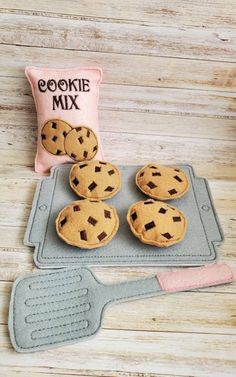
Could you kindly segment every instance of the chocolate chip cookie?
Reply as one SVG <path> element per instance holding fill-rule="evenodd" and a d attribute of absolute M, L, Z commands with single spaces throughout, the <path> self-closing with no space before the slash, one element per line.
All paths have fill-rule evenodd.
<path fill-rule="evenodd" d="M 50 153 L 54 155 L 58 155 L 58 156 L 67 154 L 66 153 L 65 146 L 65 139 L 67 135 L 72 129 L 70 125 L 64 121 L 63 121 L 59 119 L 54 119 L 46 122 L 42 129 L 41 134 L 41 140 L 42 144 L 46 150 Z"/>
<path fill-rule="evenodd" d="M 134 203 L 128 210 L 127 220 L 134 235 L 143 243 L 153 245 L 160 247 L 167 247 L 182 241 L 185 235 L 187 224 L 187 220 L 183 212 L 178 209 L 163 202 L 150 199 Z"/>
<path fill-rule="evenodd" d="M 98 141 L 96 136 L 94 132 L 89 128 L 84 126 L 80 126 L 72 129 L 68 134 L 65 139 L 65 148 L 66 152 L 73 160 L 78 161 L 91 160 L 96 154 L 98 150 Z"/>
<path fill-rule="evenodd" d="M 61 210 L 56 219 L 56 229 L 58 236 L 68 244 L 84 249 L 89 249 L 101 247 L 109 243 L 116 233 L 119 226 L 119 219 L 115 208 L 101 201 L 84 199 L 73 202 Z"/>
<path fill-rule="evenodd" d="M 106 162 L 93 160 L 91 161 L 81 162 L 76 164 L 72 166 L 69 179 L 70 185 L 77 195 L 81 197 L 97 199 L 101 200 L 110 198 L 114 196 L 120 189 L 121 185 L 121 180 L 120 173 L 117 167 L 113 164 Z"/>
<path fill-rule="evenodd" d="M 136 175 L 136 183 L 140 190 L 152 198 L 160 200 L 167 200 L 174 199 L 178 198 L 182 196 L 188 191 L 189 187 L 189 182 L 187 177 L 184 171 L 178 168 L 172 167 L 167 167 L 151 163 L 141 169 Z"/>

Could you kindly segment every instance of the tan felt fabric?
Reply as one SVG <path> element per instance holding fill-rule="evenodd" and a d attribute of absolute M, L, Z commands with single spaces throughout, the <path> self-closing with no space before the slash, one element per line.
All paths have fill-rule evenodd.
<path fill-rule="evenodd" d="M 67 153 L 70 157 L 76 161 L 91 160 L 96 154 L 98 150 L 98 141 L 96 136 L 94 132 L 89 128 L 84 126 L 80 126 L 75 128 L 70 131 L 65 140 L 65 149 Z"/>
<path fill-rule="evenodd" d="M 187 225 L 187 221 L 185 215 L 179 209 L 160 201 L 156 201 L 152 199 L 147 199 L 147 200 L 134 203 L 128 210 L 127 219 L 130 226 L 131 230 L 136 237 L 140 239 L 141 242 L 160 247 L 167 247 L 182 241 L 185 235 Z"/>
<path fill-rule="evenodd" d="M 42 129 L 41 134 L 41 138 L 42 144 L 46 150 L 50 153 L 54 155 L 65 155 L 66 153 L 64 143 L 65 145 L 65 138 L 72 128 L 69 124 L 61 120 L 57 119 L 52 119 L 45 123 L 44 127 Z"/>
<path fill-rule="evenodd" d="M 136 175 L 136 183 L 139 188 L 143 192 L 147 195 L 155 199 L 162 200 L 166 200 L 178 198 L 184 195 L 188 191 L 189 187 L 189 182 L 187 177 L 185 173 L 181 169 L 162 166 L 154 163 L 151 163 L 141 169 Z"/>
<path fill-rule="evenodd" d="M 121 184 L 121 178 L 120 173 L 118 169 L 115 165 L 108 162 L 105 162 L 93 160 L 89 161 L 78 163 L 72 166 L 69 179 L 70 185 L 77 195 L 87 198 L 100 199 L 107 199 L 112 197 L 120 190 Z"/>
<path fill-rule="evenodd" d="M 95 201 L 87 199 L 83 199 L 71 203 L 60 211 L 56 220 L 56 229 L 59 236 L 61 238 L 67 243 L 80 248 L 89 249 L 100 247 L 109 243 L 116 233 L 119 226 L 119 219 L 115 208 L 101 201 Z"/>

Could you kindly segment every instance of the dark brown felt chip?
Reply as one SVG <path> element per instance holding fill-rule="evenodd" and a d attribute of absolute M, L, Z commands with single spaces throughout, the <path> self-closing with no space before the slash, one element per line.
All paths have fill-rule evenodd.
<path fill-rule="evenodd" d="M 115 174 L 115 173 L 114 169 L 112 169 L 108 171 L 108 174 L 111 175 Z"/>
<path fill-rule="evenodd" d="M 167 210 L 161 207 L 158 212 L 164 214 L 168 211 Z"/>
<path fill-rule="evenodd" d="M 81 164 L 83 165 L 79 165 L 80 169 L 81 169 L 87 166 L 87 164 Z"/>
<path fill-rule="evenodd" d="M 83 142 L 83 137 L 81 135 L 78 139 L 79 143 L 82 144 Z"/>
<path fill-rule="evenodd" d="M 75 177 L 72 181 L 75 186 L 77 186 L 79 183 L 78 179 Z"/>
<path fill-rule="evenodd" d="M 80 231 L 80 236 L 81 240 L 87 241 L 87 234 L 86 230 L 82 230 L 84 231 Z"/>
<path fill-rule="evenodd" d="M 77 132 L 81 131 L 82 128 L 81 127 L 77 127 L 76 129 L 76 133 Z"/>
<path fill-rule="evenodd" d="M 171 234 L 167 232 L 167 233 L 162 234 L 162 236 L 169 240 L 170 239 L 173 237 L 170 235 Z"/>
<path fill-rule="evenodd" d="M 111 218 L 111 212 L 107 210 L 104 210 L 104 217 L 107 218 Z"/>
<path fill-rule="evenodd" d="M 96 219 L 90 216 L 89 217 L 87 221 L 89 221 L 87 222 L 94 226 L 96 225 L 97 221 Z"/>
<path fill-rule="evenodd" d="M 141 178 L 144 174 L 144 172 L 141 172 L 140 175 Z"/>
<path fill-rule="evenodd" d="M 62 228 L 63 226 L 67 221 L 67 218 L 65 217 L 64 219 L 60 221 L 60 224 Z"/>
<path fill-rule="evenodd" d="M 173 195 L 177 193 L 176 189 L 172 189 L 168 191 L 170 195 Z"/>
<path fill-rule="evenodd" d="M 104 231 L 97 236 L 97 238 L 100 240 L 98 241 L 102 241 L 107 235 Z"/>
<path fill-rule="evenodd" d="M 146 224 L 145 223 L 145 227 L 146 231 L 151 229 L 155 227 L 156 227 L 155 223 L 156 222 L 152 221 L 150 222 Z"/>
<path fill-rule="evenodd" d="M 52 140 L 55 142 L 57 140 L 57 136 L 53 136 Z"/>
<path fill-rule="evenodd" d="M 106 162 L 100 161 L 99 162 L 100 164 L 104 165 L 108 164 Z"/>
<path fill-rule="evenodd" d="M 176 222 L 181 222 L 181 217 L 177 216 L 175 217 L 173 217 L 173 221 Z"/>
<path fill-rule="evenodd" d="M 154 172 L 153 171 L 152 176 L 161 176 L 161 173 L 159 172 Z"/>
<path fill-rule="evenodd" d="M 93 191 L 97 186 L 96 182 L 93 181 L 88 187 L 89 190 L 92 191 Z"/>
<path fill-rule="evenodd" d="M 87 150 L 86 152 L 85 150 L 83 154 L 84 158 L 87 158 L 88 154 Z"/>
<path fill-rule="evenodd" d="M 151 169 L 157 169 L 157 167 L 155 166 L 150 166 Z"/>
<path fill-rule="evenodd" d="M 111 192 L 115 189 L 114 188 L 110 186 L 106 186 L 108 187 L 103 191 Z"/>
<path fill-rule="evenodd" d="M 90 131 L 88 129 L 87 132 L 86 136 L 89 138 L 90 136 Z"/>
<path fill-rule="evenodd" d="M 58 149 L 57 148 L 56 155 L 60 155 L 62 151 Z"/>
<path fill-rule="evenodd" d="M 101 171 L 101 167 L 95 166 L 95 172 L 100 172 Z"/>
<path fill-rule="evenodd" d="M 44 134 L 41 135 L 43 141 L 44 140 L 46 139 L 46 135 Z"/>
<path fill-rule="evenodd" d="M 144 205 L 153 204 L 153 202 L 151 201 L 146 201 L 145 200 Z"/>
<path fill-rule="evenodd" d="M 131 215 L 132 220 L 135 221 L 137 218 L 137 213 L 135 212 L 134 211 Z"/>
<path fill-rule="evenodd" d="M 157 185 L 156 185 L 151 181 L 147 183 L 147 186 L 151 189 L 153 189 L 157 187 Z"/>
<path fill-rule="evenodd" d="M 52 127 L 53 129 L 57 129 L 57 124 L 54 122 L 52 122 Z"/>
<path fill-rule="evenodd" d="M 65 130 L 63 133 L 64 138 L 65 137 L 67 136 L 67 132 Z"/>
<path fill-rule="evenodd" d="M 73 208 L 74 213 L 75 212 L 80 211 L 80 209 L 79 205 L 75 205 Z"/>
<path fill-rule="evenodd" d="M 94 145 L 93 152 L 95 152 L 98 148 L 97 144 L 95 147 Z"/>
<path fill-rule="evenodd" d="M 71 153 L 71 157 L 74 158 L 76 158 L 76 155 L 73 153 Z"/>
<path fill-rule="evenodd" d="M 175 177 L 174 175 L 174 179 L 175 179 L 179 182 L 183 182 L 181 178 L 180 177 L 176 175 Z"/>

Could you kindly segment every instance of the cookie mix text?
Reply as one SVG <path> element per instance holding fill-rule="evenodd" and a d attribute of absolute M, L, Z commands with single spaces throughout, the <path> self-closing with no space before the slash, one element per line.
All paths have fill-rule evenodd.
<path fill-rule="evenodd" d="M 90 92 L 90 80 L 86 79 L 59 79 L 61 80 L 50 79 L 46 81 L 41 78 L 38 82 L 38 88 L 40 92 L 44 93 L 48 91 L 51 92 L 59 91 L 64 92 Z M 79 95 L 65 94 L 58 95 L 52 95 L 52 104 L 53 110 L 57 109 L 68 110 L 75 109 L 80 110 L 78 103 L 78 99 Z"/>

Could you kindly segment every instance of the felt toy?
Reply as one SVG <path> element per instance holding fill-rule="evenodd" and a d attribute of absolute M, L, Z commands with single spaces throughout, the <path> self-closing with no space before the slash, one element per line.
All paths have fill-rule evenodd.
<path fill-rule="evenodd" d="M 35 161 L 35 171 L 41 173 L 46 173 L 53 166 L 58 164 L 92 158 L 97 152 L 97 157 L 100 161 L 104 159 L 99 133 L 97 105 L 98 107 L 99 87 L 102 77 L 102 70 L 99 68 L 80 68 L 58 69 L 48 68 L 26 67 L 25 72 L 26 76 L 30 83 L 35 103 L 37 113 L 38 129 L 37 151 Z M 78 135 L 72 131 L 82 127 L 90 130 L 87 142 L 91 143 L 91 148 L 95 148 L 92 154 L 82 145 L 79 139 L 82 135 Z M 82 149 L 84 155 L 82 159 L 77 159 L 77 154 L 78 148 Z"/>

